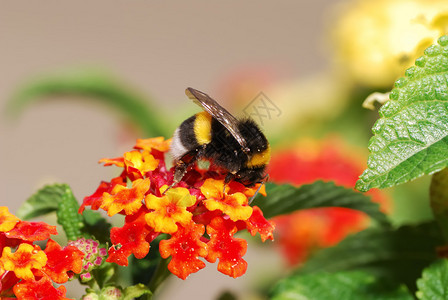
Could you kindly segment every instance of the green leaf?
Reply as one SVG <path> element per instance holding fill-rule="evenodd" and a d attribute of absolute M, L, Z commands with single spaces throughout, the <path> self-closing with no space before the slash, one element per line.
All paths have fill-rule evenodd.
<path fill-rule="evenodd" d="M 371 153 L 368 159 L 368 167 L 360 177 L 356 185 L 357 190 L 366 191 L 372 188 L 385 188 L 413 180 L 425 174 L 431 174 L 445 168 L 448 164 L 448 45 L 448 36 L 443 36 L 438 41 L 438 45 L 433 45 L 425 50 L 425 55 L 416 60 L 416 66 L 409 68 L 406 72 L 405 77 L 396 81 L 395 87 L 390 94 L 390 100 L 379 109 L 380 118 L 372 129 L 374 134 L 369 143 L 369 149 Z"/>
<path fill-rule="evenodd" d="M 334 247 L 323 249 L 317 252 L 315 256 L 311 257 L 303 266 L 296 271 L 297 274 L 306 274 L 321 271 L 334 272 L 355 269 L 369 271 L 379 276 L 388 278 L 392 281 L 406 284 L 411 290 L 415 290 L 415 281 L 420 276 L 422 269 L 437 259 L 435 248 L 443 243 L 443 239 L 436 223 L 433 222 L 416 226 L 404 226 L 397 229 L 387 228 L 371 228 L 350 236 Z"/>
<path fill-rule="evenodd" d="M 59 201 L 61 200 L 62 196 L 65 192 L 68 185 L 64 184 L 54 184 L 45 186 L 39 190 L 24 202 L 19 209 L 17 213 L 18 217 L 24 220 L 28 220 L 34 218 L 53 212 L 57 210 Z"/>
<path fill-rule="evenodd" d="M 361 300 L 391 299 L 396 300 L 410 300 L 414 299 L 405 286 L 392 284 L 386 280 L 377 278 L 371 274 L 358 271 L 352 271 L 350 272 L 342 272 L 333 274 L 329 273 L 321 272 L 309 275 L 299 276 L 292 276 L 279 282 L 273 289 L 270 299 L 277 300 L 289 300 L 326 299 Z"/>
<path fill-rule="evenodd" d="M 58 202 L 57 216 L 57 220 L 59 224 L 63 227 L 65 233 L 68 240 L 76 240 L 84 235 L 82 233 L 82 228 L 84 227 L 82 215 L 78 214 L 79 204 L 72 192 L 69 186 L 66 185 L 64 192 Z"/>
<path fill-rule="evenodd" d="M 110 242 L 110 234 L 111 224 L 107 222 L 107 221 L 100 213 L 90 210 L 84 210 L 82 215 L 84 222 L 84 226 L 82 229 L 83 232 L 89 236 L 89 238 L 93 238 L 97 240 L 103 244 Z"/>
<path fill-rule="evenodd" d="M 123 300 L 131 300 L 135 298 L 139 297 L 145 294 L 152 294 L 150 290 L 143 284 L 138 284 L 136 285 L 127 287 L 124 291 L 123 296 Z"/>
<path fill-rule="evenodd" d="M 110 107 L 115 109 L 126 117 L 128 121 L 134 124 L 138 127 L 148 136 L 168 136 L 172 133 L 167 131 L 167 127 L 165 122 L 166 118 L 165 114 L 161 113 L 159 108 L 152 105 L 152 101 L 148 101 L 117 80 L 113 79 L 105 73 L 92 70 L 84 70 L 82 71 L 74 71 L 53 75 L 43 75 L 41 79 L 31 82 L 20 88 L 9 104 L 9 111 L 13 114 L 17 114 L 33 102 L 40 101 L 51 96 L 80 96 L 89 97 L 93 100 L 99 101 Z"/>
<path fill-rule="evenodd" d="M 448 260 L 442 259 L 433 264 L 429 267 L 424 270 L 422 276 L 417 282 L 417 286 L 419 289 L 416 294 L 418 299 L 425 300 L 429 300 L 448 299 Z"/>
<path fill-rule="evenodd" d="M 262 195 L 258 195 L 253 202 L 253 205 L 259 206 L 262 210 L 265 217 L 270 218 L 279 215 L 290 213 L 297 210 L 321 207 L 343 207 L 358 210 L 365 213 L 382 225 L 388 225 L 389 222 L 385 214 L 380 211 L 377 203 L 371 202 L 369 197 L 350 189 L 338 186 L 331 182 L 316 181 L 314 183 L 297 187 L 287 184 L 281 185 L 277 185 L 273 183 L 267 183 L 266 186 L 267 197 L 263 197 Z"/>

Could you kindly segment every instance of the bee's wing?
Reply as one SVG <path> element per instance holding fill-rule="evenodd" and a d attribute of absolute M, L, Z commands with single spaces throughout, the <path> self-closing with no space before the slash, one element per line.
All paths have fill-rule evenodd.
<path fill-rule="evenodd" d="M 187 96 L 197 104 L 199 105 L 214 118 L 218 121 L 228 130 L 241 146 L 244 152 L 248 152 L 249 149 L 245 140 L 242 136 L 238 128 L 238 120 L 225 109 L 209 96 L 202 92 L 192 88 L 187 88 L 185 92 Z"/>

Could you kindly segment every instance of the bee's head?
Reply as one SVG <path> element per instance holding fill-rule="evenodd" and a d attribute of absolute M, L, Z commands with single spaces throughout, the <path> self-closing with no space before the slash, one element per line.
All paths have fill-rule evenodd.
<path fill-rule="evenodd" d="M 243 168 L 235 174 L 235 176 L 234 180 L 241 183 L 247 187 L 251 187 L 258 183 L 262 182 L 265 177 L 265 173 L 264 175 L 266 165 L 253 168 L 246 168 L 248 167 Z"/>

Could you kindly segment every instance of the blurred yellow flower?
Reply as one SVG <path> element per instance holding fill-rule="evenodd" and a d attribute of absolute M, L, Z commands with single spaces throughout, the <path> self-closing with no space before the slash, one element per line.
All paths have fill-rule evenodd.
<path fill-rule="evenodd" d="M 336 24 L 332 23 L 331 35 L 334 46 L 330 51 L 334 51 L 335 56 L 340 68 L 344 68 L 356 82 L 369 87 L 378 88 L 382 87 L 389 88 L 398 77 L 403 74 L 405 70 L 413 64 L 415 59 L 422 55 L 424 49 L 436 41 L 438 37 L 446 33 L 448 28 L 448 0 L 354 0 L 346 2 L 336 8 Z"/>

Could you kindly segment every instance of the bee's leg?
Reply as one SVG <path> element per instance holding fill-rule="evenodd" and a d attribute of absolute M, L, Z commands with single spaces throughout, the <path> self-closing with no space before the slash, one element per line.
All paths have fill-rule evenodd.
<path fill-rule="evenodd" d="M 269 176 L 267 173 L 260 182 L 256 182 L 258 183 L 262 183 L 260 185 L 252 197 L 249 198 L 248 204 L 250 205 L 255 198 L 258 194 L 260 190 L 265 183 L 266 182 L 268 181 L 269 177 Z"/>
<path fill-rule="evenodd" d="M 176 165 L 174 174 L 173 183 L 161 194 L 163 195 L 170 189 L 175 186 L 175 185 L 181 181 L 187 171 L 188 167 L 195 161 L 200 149 L 195 149 L 193 150 L 188 152 L 179 159 L 176 163 Z"/>
<path fill-rule="evenodd" d="M 226 187 L 229 182 L 235 178 L 235 174 L 237 174 L 233 172 L 229 172 L 226 176 L 224 181 L 223 192 L 222 192 L 224 195 L 225 189 Z"/>

